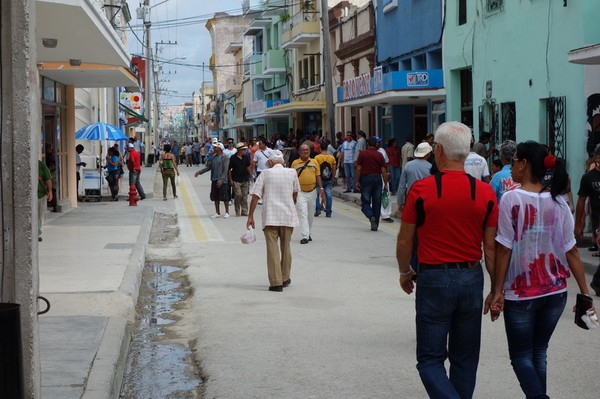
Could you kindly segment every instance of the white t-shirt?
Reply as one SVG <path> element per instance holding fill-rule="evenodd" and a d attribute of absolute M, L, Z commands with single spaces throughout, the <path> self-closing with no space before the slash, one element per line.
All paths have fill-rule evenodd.
<path fill-rule="evenodd" d="M 499 207 L 499 217 L 496 241 L 512 251 L 508 269 L 504 282 L 505 300 L 523 300 L 541 297 L 566 291 L 567 287 L 567 279 L 570 275 L 566 254 L 576 243 L 574 236 L 574 221 L 568 205 L 560 195 L 554 201 L 549 192 L 533 193 L 518 188 L 503 194 Z"/>
<path fill-rule="evenodd" d="M 254 155 L 253 161 L 256 163 L 256 169 L 258 172 L 262 172 L 263 170 L 268 168 L 267 166 L 267 162 L 270 155 L 272 151 L 268 146 L 265 150 L 257 149 Z"/>
<path fill-rule="evenodd" d="M 482 180 L 490 176 L 488 167 L 487 162 L 484 158 L 474 152 L 470 152 L 465 161 L 464 168 L 465 172 L 477 179 Z"/>

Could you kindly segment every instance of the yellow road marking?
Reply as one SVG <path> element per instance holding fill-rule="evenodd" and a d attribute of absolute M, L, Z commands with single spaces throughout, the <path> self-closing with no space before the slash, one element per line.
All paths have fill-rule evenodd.
<path fill-rule="evenodd" d="M 199 216 L 196 211 L 191 199 L 190 195 L 186 187 L 186 183 L 190 180 L 181 178 L 179 186 L 180 192 L 182 196 L 183 204 L 186 211 L 186 215 L 189 221 L 190 226 L 197 241 L 205 242 L 208 241 L 208 236 Z"/>

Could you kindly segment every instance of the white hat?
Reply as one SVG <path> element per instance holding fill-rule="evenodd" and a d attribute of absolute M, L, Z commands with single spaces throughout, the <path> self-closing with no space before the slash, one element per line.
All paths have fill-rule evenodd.
<path fill-rule="evenodd" d="M 131 143 L 130 142 L 127 146 L 127 148 L 134 148 L 134 145 Z"/>
<path fill-rule="evenodd" d="M 213 144 L 214 147 L 219 148 L 222 150 L 224 150 L 224 147 L 222 143 L 218 142 L 217 142 Z"/>
<path fill-rule="evenodd" d="M 268 160 L 270 160 L 272 161 L 276 159 L 284 160 L 284 158 L 283 153 L 279 150 L 272 150 L 268 158 Z"/>
<path fill-rule="evenodd" d="M 423 142 L 418 145 L 414 152 L 414 157 L 417 158 L 423 158 L 432 151 L 432 147 L 427 142 Z"/>
<path fill-rule="evenodd" d="M 215 137 L 213 137 L 212 140 L 212 144 L 214 144 L 218 142 L 218 139 Z"/>

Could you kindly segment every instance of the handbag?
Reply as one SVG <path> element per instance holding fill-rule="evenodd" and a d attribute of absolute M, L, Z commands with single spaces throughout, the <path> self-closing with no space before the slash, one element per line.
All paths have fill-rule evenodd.
<path fill-rule="evenodd" d="M 579 327 L 587 330 L 596 328 L 600 325 L 597 316 L 593 307 L 593 299 L 587 295 L 581 294 L 577 294 L 576 300 L 575 313 L 575 324 Z"/>

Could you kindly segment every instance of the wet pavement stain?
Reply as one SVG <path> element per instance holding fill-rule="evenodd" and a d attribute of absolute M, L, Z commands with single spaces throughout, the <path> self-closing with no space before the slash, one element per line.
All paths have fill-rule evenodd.
<path fill-rule="evenodd" d="M 184 300 L 187 295 L 178 276 L 181 268 L 167 265 L 147 264 L 143 277 L 144 283 L 140 290 L 138 318 L 137 323 L 132 339 L 121 393 L 121 397 L 145 399 L 154 398 L 197 398 L 201 382 L 195 372 L 192 353 L 189 348 L 170 339 L 165 327 L 177 322 L 172 315 L 177 304 Z"/>

